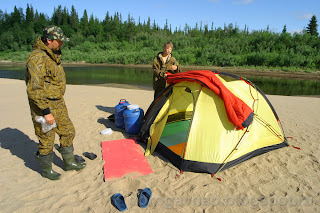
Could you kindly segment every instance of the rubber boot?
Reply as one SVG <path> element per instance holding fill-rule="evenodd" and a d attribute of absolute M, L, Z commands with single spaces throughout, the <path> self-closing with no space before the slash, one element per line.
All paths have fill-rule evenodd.
<path fill-rule="evenodd" d="M 53 155 L 54 157 L 53 152 L 47 155 L 40 155 L 39 151 L 38 153 L 37 151 L 36 157 L 38 161 L 42 167 L 42 176 L 51 180 L 56 180 L 60 179 L 61 174 L 58 173 L 53 170 L 52 169 Z"/>
<path fill-rule="evenodd" d="M 72 145 L 68 147 L 60 147 L 56 144 L 55 143 L 55 148 L 61 153 L 65 166 L 65 171 L 78 170 L 76 171 L 83 169 L 86 165 L 86 163 L 85 162 L 81 163 L 78 163 L 75 159 L 73 151 L 74 151 L 73 145 Z"/>

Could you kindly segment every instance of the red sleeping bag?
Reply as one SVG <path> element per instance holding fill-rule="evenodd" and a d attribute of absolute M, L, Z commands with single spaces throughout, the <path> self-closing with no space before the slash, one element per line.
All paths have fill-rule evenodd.
<path fill-rule="evenodd" d="M 175 84 L 182 81 L 188 81 L 197 82 L 213 91 L 216 94 L 223 100 L 229 121 L 235 125 L 237 129 L 242 129 L 250 125 L 253 119 L 253 112 L 251 108 L 226 88 L 216 75 L 216 74 L 211 71 L 207 70 L 197 70 L 193 71 L 189 71 L 175 74 L 167 73 L 167 84 Z"/>

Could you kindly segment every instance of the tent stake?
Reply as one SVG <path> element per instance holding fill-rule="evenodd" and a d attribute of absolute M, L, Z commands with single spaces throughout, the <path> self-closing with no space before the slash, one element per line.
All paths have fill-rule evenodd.
<path fill-rule="evenodd" d="M 212 179 L 216 173 L 212 173 L 214 174 L 211 174 Z M 222 181 L 221 178 L 216 178 L 217 180 Z"/>

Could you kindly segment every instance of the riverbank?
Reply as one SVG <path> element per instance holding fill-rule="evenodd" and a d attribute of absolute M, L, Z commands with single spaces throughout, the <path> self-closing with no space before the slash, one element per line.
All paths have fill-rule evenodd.
<path fill-rule="evenodd" d="M 320 80 L 320 71 L 312 72 L 306 72 L 302 71 L 298 72 L 294 72 L 268 69 L 264 68 L 247 68 L 227 67 L 205 66 L 185 66 L 181 65 L 183 71 L 196 70 L 214 70 L 222 72 L 226 72 L 236 74 L 242 76 L 248 75 L 251 76 L 271 77 L 284 78 L 294 79 L 307 80 Z M 127 67 L 132 67 L 146 69 L 151 69 L 153 65 L 130 64 L 131 65 L 117 64 L 107 64 L 105 63 L 95 64 L 83 62 L 63 62 L 63 66 L 67 67 L 90 66 L 104 66 Z M 18 65 L 22 66 L 25 64 L 21 62 L 14 62 L 6 60 L 0 60 L 0 64 L 9 65 Z"/>
<path fill-rule="evenodd" d="M 123 130 L 115 127 L 114 123 L 107 119 L 113 112 L 114 106 L 123 98 L 134 104 L 138 104 L 142 109 L 146 111 L 153 99 L 153 91 L 106 87 L 78 85 L 67 85 L 65 99 L 71 119 L 76 129 L 76 136 L 74 142 L 75 154 L 80 155 L 84 152 L 94 152 L 98 157 L 94 160 L 87 160 L 87 167 L 81 172 L 64 172 L 60 154 L 56 152 L 53 168 L 63 176 L 59 181 L 50 181 L 41 177 L 39 164 L 34 157 L 38 141 L 34 134 L 25 88 L 24 80 L 0 79 L 0 142 L 1 146 L 0 151 L 0 205 L 3 212 L 117 212 L 110 200 L 111 196 L 116 193 L 123 194 L 130 212 L 153 212 L 157 213 L 170 212 L 273 212 L 277 213 L 286 212 L 320 212 L 320 165 L 319 161 L 320 157 L 319 135 L 320 129 L 320 98 L 307 97 L 267 95 L 278 115 L 284 131 L 290 144 L 302 148 L 300 150 L 289 147 L 283 148 L 258 156 L 217 174 L 222 181 L 213 178 L 208 174 L 185 172 L 178 179 L 174 178 L 180 171 L 158 153 L 146 158 L 153 171 L 153 174 L 137 177 L 126 177 L 113 181 L 103 181 L 103 163 L 101 149 L 101 141 L 117 140 L 130 137 Z M 137 195 L 140 189 L 149 187 L 153 192 L 150 204 L 147 209 L 141 209 L 137 204 Z M 110 128 L 114 131 L 112 135 L 101 135 L 100 131 L 106 128 Z M 55 142 L 59 144 L 58 137 Z M 141 145 L 143 151 L 145 146 Z"/>

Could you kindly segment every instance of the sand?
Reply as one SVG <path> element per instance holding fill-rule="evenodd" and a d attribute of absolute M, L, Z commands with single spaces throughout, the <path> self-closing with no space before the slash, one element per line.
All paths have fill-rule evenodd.
<path fill-rule="evenodd" d="M 34 134 L 25 88 L 24 81 L 18 80 L 0 79 L 0 190 L 0 212 L 7 212 L 115 212 L 119 212 L 111 203 L 110 199 L 113 194 L 120 193 L 124 195 L 128 208 L 128 212 L 269 212 L 320 212 L 320 144 L 320 98 L 314 97 L 294 97 L 267 95 L 278 114 L 286 136 L 290 138 L 289 143 L 302 149 L 300 150 L 289 147 L 279 149 L 259 156 L 237 165 L 218 174 L 220 181 L 207 174 L 185 172 L 176 180 L 179 170 L 158 153 L 146 157 L 154 173 L 138 177 L 131 177 L 127 176 L 114 181 L 104 181 L 103 164 L 101 149 L 101 141 L 116 140 L 130 137 L 124 131 L 117 128 L 107 118 L 122 97 L 126 99 L 131 103 L 137 104 L 146 111 L 153 98 L 153 91 L 120 88 L 89 86 L 67 85 L 67 91 L 65 97 L 70 116 L 76 129 L 76 136 L 74 142 L 75 154 L 80 155 L 86 151 L 95 153 L 98 157 L 94 160 L 87 160 L 87 167 L 81 172 L 74 171 L 64 172 L 60 154 L 56 152 L 53 168 L 63 176 L 59 181 L 51 181 L 41 176 L 41 169 L 33 154 L 37 151 L 37 139 Z M 137 204 L 138 191 L 148 186 L 154 194 L 147 209 L 141 209 Z M 113 135 L 101 135 L 100 131 L 108 127 L 113 129 Z M 141 149 L 146 148 L 141 144 Z"/>

